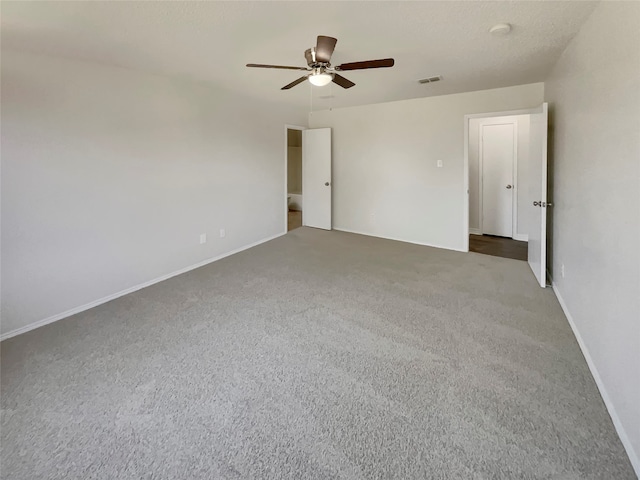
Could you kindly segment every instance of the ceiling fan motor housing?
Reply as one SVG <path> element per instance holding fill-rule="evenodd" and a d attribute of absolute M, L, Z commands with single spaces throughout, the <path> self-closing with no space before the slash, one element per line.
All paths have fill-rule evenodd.
<path fill-rule="evenodd" d="M 314 69 L 319 68 L 326 68 L 330 66 L 330 62 L 320 62 L 316 61 L 316 52 L 314 47 L 313 47 L 306 50 L 304 55 L 306 60 L 309 67 Z"/>

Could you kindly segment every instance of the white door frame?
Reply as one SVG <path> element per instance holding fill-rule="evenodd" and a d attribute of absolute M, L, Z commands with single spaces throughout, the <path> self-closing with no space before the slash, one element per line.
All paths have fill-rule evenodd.
<path fill-rule="evenodd" d="M 518 217 L 517 213 L 518 203 L 518 172 L 517 168 L 518 162 L 518 124 L 516 120 L 510 121 L 492 121 L 490 116 L 486 121 L 479 121 L 479 144 L 478 155 L 479 197 L 478 201 L 479 209 L 479 228 L 480 234 L 483 234 L 483 204 L 484 180 L 483 165 L 482 130 L 484 126 L 493 125 L 513 125 L 513 144 L 512 185 L 513 189 L 512 206 L 512 225 L 511 238 L 518 239 L 517 228 L 518 230 Z"/>
<path fill-rule="evenodd" d="M 464 115 L 464 142 L 463 187 L 463 236 L 462 243 L 463 247 L 462 251 L 469 252 L 469 120 L 475 118 L 481 118 L 505 116 L 523 115 L 535 113 L 535 108 L 525 109 L 497 112 L 492 112 L 476 114 L 468 114 Z"/>
<path fill-rule="evenodd" d="M 288 130 L 300 130 L 300 131 L 308 129 L 308 127 L 293 125 L 285 124 L 284 129 L 284 228 L 283 232 L 286 234 L 288 231 Z M 302 193 L 304 199 L 304 190 Z"/>

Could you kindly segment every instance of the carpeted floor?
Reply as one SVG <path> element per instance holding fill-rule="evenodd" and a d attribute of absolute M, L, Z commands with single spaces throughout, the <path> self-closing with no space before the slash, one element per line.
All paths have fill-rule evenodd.
<path fill-rule="evenodd" d="M 268 243 L 2 343 L 2 478 L 7 479 L 476 479 L 629 479 L 635 477 L 580 351 L 551 289 L 539 289 L 525 262 L 471 253 L 465 254 L 338 232 L 327 232 L 303 227 Z"/>

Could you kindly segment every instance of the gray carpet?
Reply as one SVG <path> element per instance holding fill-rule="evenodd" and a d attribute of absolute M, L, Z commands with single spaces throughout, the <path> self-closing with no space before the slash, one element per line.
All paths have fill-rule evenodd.
<path fill-rule="evenodd" d="M 2 478 L 9 479 L 457 479 L 541 478 L 576 479 L 626 479 L 635 477 L 585 362 L 552 291 L 538 288 L 527 263 L 477 254 L 465 254 L 343 233 L 301 228 L 271 242 L 2 343 Z"/>

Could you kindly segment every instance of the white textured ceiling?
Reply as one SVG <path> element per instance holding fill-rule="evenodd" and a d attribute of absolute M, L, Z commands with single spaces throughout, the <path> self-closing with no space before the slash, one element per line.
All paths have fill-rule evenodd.
<path fill-rule="evenodd" d="M 220 88 L 242 92 L 253 97 L 308 107 L 313 87 L 313 109 L 357 105 L 484 89 L 542 81 L 561 53 L 594 8 L 595 2 L 555 1 L 331 2 L 116 2 L 8 2 L 2 1 L 2 49 L 25 51 L 85 60 L 207 82 Z M 297 71 L 248 69 L 245 63 L 264 63 L 305 66 L 303 51 L 314 45 L 318 34 L 338 37 L 332 64 L 389 57 L 395 58 L 397 64 L 391 69 L 345 72 L 345 76 L 358 84 L 348 91 L 336 86 L 310 87 L 308 81 L 288 91 L 280 91 L 281 87 L 300 76 Z M 513 24 L 512 34 L 503 37 L 489 35 L 488 28 L 501 21 Z M 416 80 L 435 75 L 444 76 L 440 83 L 421 85 Z"/>

